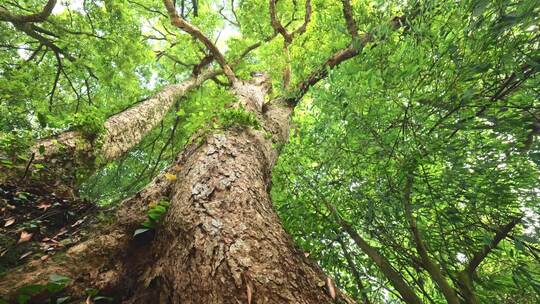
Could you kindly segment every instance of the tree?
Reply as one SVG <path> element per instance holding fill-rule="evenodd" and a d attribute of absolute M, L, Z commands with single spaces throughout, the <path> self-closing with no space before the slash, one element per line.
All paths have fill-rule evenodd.
<path fill-rule="evenodd" d="M 38 12 L 11 1 L 0 9 L 5 48 L 0 111 L 10 114 L 1 120 L 4 176 L 1 180 L 44 184 L 52 190 L 75 189 L 70 195 L 89 193 L 89 180 L 106 179 L 112 161 L 141 155 L 158 158 L 153 166 L 147 159 L 140 174 L 130 174 L 135 180 L 152 181 L 118 205 L 114 223 L 102 225 L 90 239 L 69 249 L 62 259 L 7 272 L 0 284 L 0 291 L 14 298 L 23 286 L 43 286 L 56 273 L 72 279 L 63 292 L 84 300 L 88 287 L 126 303 L 314 303 L 353 302 L 337 285 L 365 303 L 399 299 L 407 303 L 478 303 L 495 296 L 502 300 L 509 292 L 490 289 L 487 277 L 497 274 L 497 262 L 513 263 L 515 286 L 530 278 L 523 301 L 532 301 L 539 290 L 536 241 L 523 238 L 523 221 L 539 213 L 535 188 L 539 168 L 532 166 L 538 151 L 535 89 L 538 64 L 537 6 L 533 0 L 508 3 L 389 3 L 338 1 L 245 1 L 222 8 L 218 2 L 180 1 L 84 1 L 81 8 L 61 7 L 51 0 Z M 335 281 L 292 242 L 273 207 L 274 197 L 285 225 L 306 252 L 313 252 Z M 509 237 L 525 248 L 516 263 L 507 256 Z M 224 50 L 218 29 L 225 25 L 224 33 L 238 32 L 238 38 L 230 38 Z M 35 89 L 24 89 L 24 80 L 41 75 Z M 367 278 L 382 284 L 387 293 L 375 292 Z M 195 99 L 189 92 L 204 92 L 205 102 Z M 166 151 L 175 156 L 172 162 L 161 159 Z M 449 243 L 444 237 L 451 232 L 459 236 Z M 161 132 L 168 123 L 171 127 L 168 138 Z M 291 116 L 298 127 L 291 134 Z M 272 171 L 283 150 L 277 172 Z M 455 254 L 467 254 L 466 263 Z M 149 96 L 132 105 L 139 95 Z M 163 147 L 154 153 L 156 142 Z"/>

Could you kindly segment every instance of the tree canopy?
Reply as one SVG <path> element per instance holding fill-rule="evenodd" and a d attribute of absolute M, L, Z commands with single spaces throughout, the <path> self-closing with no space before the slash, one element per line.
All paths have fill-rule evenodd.
<path fill-rule="evenodd" d="M 92 163 L 64 171 L 54 178 L 68 180 L 77 195 L 103 206 L 114 206 L 146 185 L 177 158 L 178 153 L 200 135 L 238 123 L 259 130 L 258 118 L 235 108 L 230 89 L 236 78 L 247 79 L 259 73 L 269 76 L 272 87 L 266 101 L 279 97 L 295 107 L 289 141 L 274 143 L 281 154 L 272 174 L 271 195 L 283 225 L 297 245 L 333 279 L 337 287 L 360 303 L 538 303 L 540 299 L 540 141 L 540 84 L 538 76 L 540 69 L 540 4 L 534 0 L 383 1 L 379 0 L 238 0 L 226 1 L 76 0 L 72 1 L 6 0 L 0 7 L 0 170 L 18 169 L 28 181 L 52 172 L 53 163 L 35 161 L 48 147 L 45 142 L 72 131 L 78 132 L 73 149 L 82 152 L 84 144 L 102 149 L 70 160 L 70 164 Z M 171 104 L 157 103 L 148 116 L 120 118 L 127 110 L 148 105 L 182 83 L 183 92 L 172 94 Z M 109 145 L 128 135 L 109 136 L 115 123 L 127 126 L 123 134 L 138 133 L 129 144 L 109 153 Z M 6 174 L 3 183 L 21 178 Z"/>

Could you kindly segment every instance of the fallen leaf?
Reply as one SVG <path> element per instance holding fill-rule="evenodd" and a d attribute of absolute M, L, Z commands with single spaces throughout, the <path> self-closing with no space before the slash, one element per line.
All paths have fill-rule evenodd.
<path fill-rule="evenodd" d="M 306 252 L 305 251 L 304 255 L 306 258 L 310 256 L 310 253 Z"/>
<path fill-rule="evenodd" d="M 329 277 L 328 276 L 326 280 L 326 284 L 327 286 L 328 292 L 332 299 L 335 299 L 336 297 L 336 293 L 335 288 L 333 284 L 332 279 Z"/>
<path fill-rule="evenodd" d="M 15 224 L 15 218 L 11 217 L 13 218 L 10 218 L 6 219 L 6 221 L 4 225 L 4 227 L 7 227 L 13 224 L 14 222 Z"/>
<path fill-rule="evenodd" d="M 39 259 L 44 262 L 45 261 L 49 258 L 49 255 L 44 255 Z"/>
<path fill-rule="evenodd" d="M 18 244 L 29 241 L 32 238 L 33 234 L 34 233 L 29 233 L 25 231 L 22 231 L 20 237 L 20 238 L 17 244 Z"/>
<path fill-rule="evenodd" d="M 176 175 L 168 173 L 165 173 L 165 178 L 170 181 L 176 181 L 177 178 Z"/>
<path fill-rule="evenodd" d="M 63 228 L 52 238 L 54 239 L 67 233 L 68 232 L 67 228 L 63 227 L 65 228 Z"/>
<path fill-rule="evenodd" d="M 26 252 L 25 254 L 21 255 L 22 256 L 18 259 L 21 260 L 30 255 L 31 254 L 32 254 L 31 250 L 30 252 Z"/>
<path fill-rule="evenodd" d="M 46 211 L 49 207 L 50 209 L 51 205 L 45 202 L 41 202 L 37 207 L 39 209 L 43 209 L 41 210 Z"/>
<path fill-rule="evenodd" d="M 73 227 L 74 227 L 79 225 L 84 222 L 84 219 L 81 219 L 75 222 L 75 223 L 70 226 Z"/>
<path fill-rule="evenodd" d="M 133 235 L 134 237 L 141 234 L 146 232 L 150 230 L 149 228 L 142 228 L 135 230 L 135 231 Z"/>

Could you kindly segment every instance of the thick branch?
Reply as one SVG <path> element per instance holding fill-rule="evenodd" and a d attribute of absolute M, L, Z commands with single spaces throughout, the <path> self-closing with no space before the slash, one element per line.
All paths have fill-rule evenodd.
<path fill-rule="evenodd" d="M 41 12 L 28 15 L 21 15 L 13 14 L 5 9 L 0 7 L 0 20 L 15 23 L 39 22 L 45 21 L 50 15 L 56 4 L 57 0 L 49 0 L 44 7 Z"/>
<path fill-rule="evenodd" d="M 104 124 L 104 132 L 98 141 L 79 131 L 69 131 L 50 138 L 40 140 L 32 147 L 30 152 L 35 154 L 34 163 L 46 164 L 46 169 L 38 172 L 44 174 L 39 179 L 48 184 L 47 179 L 54 183 L 64 177 L 65 185 L 72 186 L 75 170 L 81 169 L 95 170 L 96 167 L 121 156 L 138 144 L 145 135 L 161 122 L 174 103 L 183 97 L 190 91 L 198 87 L 204 82 L 218 75 L 221 71 L 213 70 L 207 70 L 197 76 L 193 76 L 181 83 L 168 86 L 155 95 L 130 108 L 110 117 Z M 7 169 L 0 176 L 0 183 L 10 180 L 15 176 L 20 176 L 19 168 Z M 96 156 L 100 156 L 100 163 L 96 162 Z M 65 188 L 61 184 L 54 187 Z"/>
<path fill-rule="evenodd" d="M 466 270 L 471 276 L 482 262 L 493 249 L 497 247 L 500 242 L 505 238 L 506 238 L 513 228 L 521 221 L 521 217 L 517 217 L 512 219 L 509 223 L 499 228 L 494 237 L 489 244 L 487 244 L 479 251 L 474 254 L 467 267 Z"/>
<path fill-rule="evenodd" d="M 413 176 L 411 171 L 407 172 L 406 180 L 403 197 L 403 201 L 405 216 L 409 225 L 417 251 L 421 258 L 422 264 L 431 277 L 439 287 L 448 303 L 451 304 L 459 304 L 459 299 L 454 289 L 449 285 L 440 268 L 429 256 L 426 247 L 423 242 L 421 234 L 417 226 L 416 221 L 412 212 L 411 199 L 411 195 L 413 184 Z"/>
<path fill-rule="evenodd" d="M 189 34 L 193 37 L 199 40 L 212 54 L 215 59 L 219 64 L 222 68 L 225 75 L 231 82 L 236 82 L 236 77 L 234 73 L 223 55 L 212 41 L 207 37 L 196 27 L 189 23 L 181 17 L 178 14 L 174 5 L 171 0 L 163 0 L 164 3 L 169 15 L 172 24 L 182 30 Z"/>
<path fill-rule="evenodd" d="M 272 27 L 273 27 L 275 31 L 282 35 L 286 43 L 290 44 L 294 38 L 294 36 L 303 34 L 306 30 L 307 26 L 311 19 L 312 8 L 311 5 L 311 0 L 307 0 L 305 6 L 305 11 L 304 22 L 296 29 L 291 33 L 288 32 L 286 28 L 282 25 L 277 16 L 276 9 L 276 0 L 270 0 L 269 3 L 270 14 Z"/>
<path fill-rule="evenodd" d="M 474 290 L 473 279 L 474 274 L 477 268 L 487 256 L 503 239 L 507 237 L 511 230 L 521 221 L 521 217 L 515 217 L 507 224 L 499 228 L 491 242 L 485 245 L 482 249 L 475 253 L 466 268 L 458 274 L 458 285 L 466 304 L 478 304 L 479 301 Z"/>
<path fill-rule="evenodd" d="M 379 252 L 365 241 L 348 222 L 342 219 L 334 206 L 327 202 L 326 205 L 337 222 L 352 239 L 359 248 L 378 266 L 380 270 L 390 282 L 391 284 L 401 296 L 406 303 L 411 304 L 417 304 L 422 303 L 421 299 L 417 296 L 413 290 L 403 278 Z"/>
<path fill-rule="evenodd" d="M 292 38 L 285 28 L 283 26 L 279 20 L 278 20 L 276 12 L 276 0 L 270 0 L 269 3 L 269 8 L 271 20 L 271 24 L 274 30 L 282 35 L 286 42 L 290 43 L 292 42 Z"/>
<path fill-rule="evenodd" d="M 104 123 L 105 133 L 102 139 L 102 145 L 99 152 L 92 150 L 91 143 L 87 148 L 89 153 L 97 153 L 108 161 L 112 160 L 122 155 L 139 143 L 142 138 L 152 129 L 158 124 L 169 111 L 173 104 L 191 90 L 201 85 L 203 82 L 216 76 L 218 72 L 212 70 L 201 73 L 199 76 L 193 76 L 181 83 L 165 87 L 160 92 L 141 103 L 111 117 Z M 36 150 L 41 146 L 45 146 L 45 153 L 39 154 L 39 160 L 44 160 L 50 157 L 54 157 L 59 153 L 65 150 L 66 146 L 70 147 L 75 145 L 79 142 L 87 142 L 79 132 L 68 132 L 60 137 L 56 137 L 38 142 L 34 149 Z"/>
<path fill-rule="evenodd" d="M 107 160 L 111 160 L 116 158 L 123 154 L 139 143 L 142 138 L 152 129 L 158 124 L 169 111 L 173 104 L 191 90 L 201 85 L 203 82 L 216 76 L 218 72 L 211 70 L 202 73 L 197 76 L 193 76 L 184 82 L 166 87 L 159 93 L 140 104 L 125 111 L 111 117 L 105 122 L 106 133 L 101 150 Z"/>
<path fill-rule="evenodd" d="M 349 33 L 353 39 L 357 39 L 358 37 L 358 28 L 355 21 L 354 22 L 352 6 L 351 5 L 350 0 L 342 0 L 343 6 L 343 14 L 347 25 L 347 29 Z"/>

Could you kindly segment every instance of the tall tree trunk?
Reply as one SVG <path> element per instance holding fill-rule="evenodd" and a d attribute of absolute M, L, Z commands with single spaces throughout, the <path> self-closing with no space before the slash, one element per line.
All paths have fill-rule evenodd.
<path fill-rule="evenodd" d="M 248 127 L 235 127 L 208 136 L 204 144 L 197 148 L 177 169 L 177 179 L 171 192 L 171 205 L 150 253 L 155 262 L 139 274 L 138 289 L 127 302 L 134 303 L 148 303 L 152 301 L 163 303 L 331 303 L 332 299 L 326 290 L 327 278 L 315 265 L 309 262 L 293 243 L 282 227 L 273 207 L 269 194 L 272 168 L 278 155 L 269 136 Z M 272 133 L 279 142 L 287 137 L 292 108 L 276 100 L 268 108 L 266 115 L 260 112 L 256 113 L 263 122 L 266 132 Z M 252 111 L 261 111 L 265 93 L 264 85 L 248 83 L 235 84 L 235 90 L 243 107 Z"/>
<path fill-rule="evenodd" d="M 108 233 L 97 246 L 121 248 L 117 251 L 98 250 L 86 246 L 71 251 L 71 256 L 88 260 L 98 251 L 100 257 L 106 256 L 104 263 L 98 266 L 93 265 L 90 275 L 72 268 L 69 272 L 79 278 L 78 282 L 92 283 L 106 292 L 122 295 L 120 300 L 126 303 L 332 303 L 337 300 L 352 303 L 349 299 L 337 292 L 332 282 L 315 263 L 306 258 L 283 229 L 270 199 L 271 170 L 279 154 L 275 147 L 287 140 L 292 107 L 281 100 L 274 100 L 262 108 L 268 82 L 255 80 L 248 83 L 238 82 L 233 85 L 241 107 L 256 114 L 265 131 L 254 130 L 246 126 L 237 126 L 208 134 L 201 143 L 196 140 L 183 151 L 168 173 L 176 176 L 174 183 L 160 176 L 143 191 L 126 202 L 119 212 L 119 226 L 126 230 L 119 233 Z M 141 244 L 130 237 L 137 224 L 142 222 L 148 203 L 162 198 L 170 200 L 170 207 L 151 242 Z M 80 251 L 90 251 L 91 255 L 81 254 Z"/>

